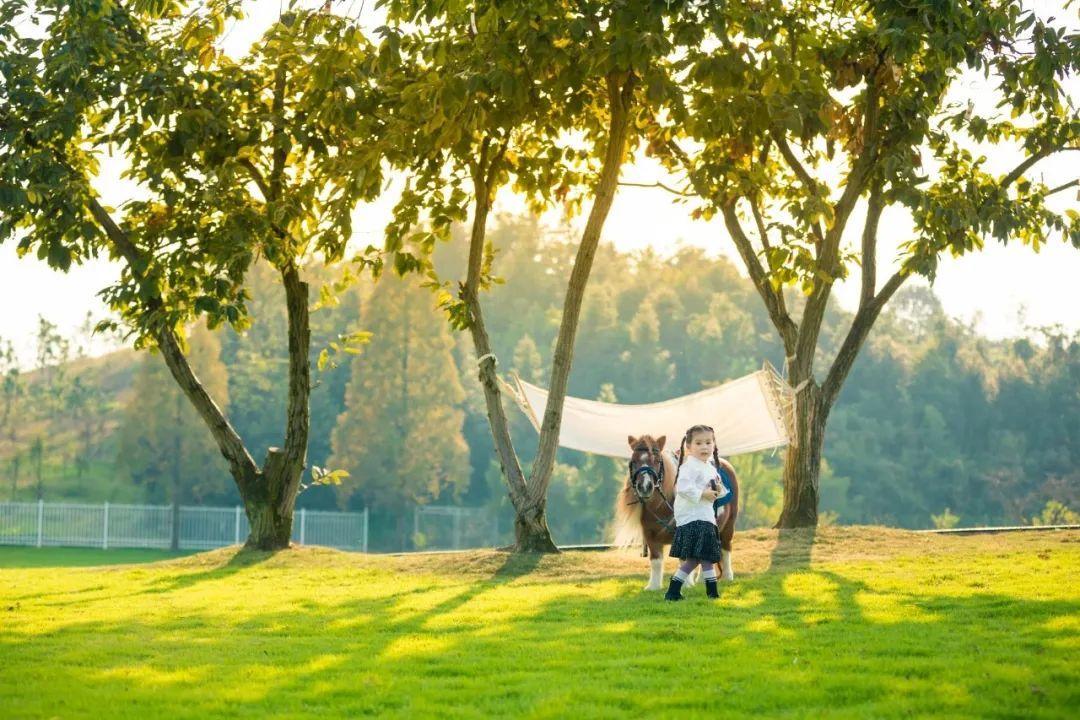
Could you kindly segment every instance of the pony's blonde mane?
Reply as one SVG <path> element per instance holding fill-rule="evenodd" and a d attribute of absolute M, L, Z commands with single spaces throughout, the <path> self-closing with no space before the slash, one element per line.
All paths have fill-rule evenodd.
<path fill-rule="evenodd" d="M 643 509 L 640 503 L 631 503 L 634 499 L 632 490 L 625 484 L 616 497 L 613 525 L 614 529 L 613 548 L 627 550 L 632 548 L 640 549 L 644 541 L 641 523 L 641 518 Z"/>

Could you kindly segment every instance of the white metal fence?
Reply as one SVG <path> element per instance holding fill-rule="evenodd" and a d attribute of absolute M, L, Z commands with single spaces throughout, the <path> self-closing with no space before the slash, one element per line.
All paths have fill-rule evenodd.
<path fill-rule="evenodd" d="M 413 540 L 417 550 L 452 550 L 494 547 L 504 544 L 502 534 L 507 534 L 511 528 L 504 522 L 501 531 L 498 512 L 484 508 L 453 506 L 416 506 L 413 515 L 414 527 Z"/>
<path fill-rule="evenodd" d="M 173 508 L 169 506 L 102 504 L 39 503 L 0 503 L 0 545 L 14 545 L 116 548 L 170 548 L 173 530 Z M 247 538 L 249 531 L 248 521 L 241 507 L 229 508 L 180 506 L 179 511 L 179 548 L 184 549 L 209 549 L 241 543 Z M 299 509 L 294 516 L 292 541 L 299 544 L 318 545 L 366 552 L 368 547 L 368 512 L 348 513 Z"/>

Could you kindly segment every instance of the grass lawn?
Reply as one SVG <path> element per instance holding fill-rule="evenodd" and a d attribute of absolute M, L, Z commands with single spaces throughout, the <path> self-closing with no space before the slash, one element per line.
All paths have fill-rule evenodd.
<path fill-rule="evenodd" d="M 144 563 L 190 555 L 191 551 L 183 551 L 176 553 L 165 550 L 131 548 L 106 550 L 90 548 L 45 548 L 41 549 L 28 547 L 0 547 L 0 568 L 62 567 L 95 566 L 121 564 Z"/>
<path fill-rule="evenodd" d="M 9 718 L 463 717 L 597 718 L 746 717 L 866 718 L 935 717 L 1024 718 L 1076 717 L 1080 703 L 1080 533 L 1066 531 L 989 536 L 943 537 L 872 528 L 828 528 L 813 532 L 752 531 L 736 537 L 736 582 L 722 586 L 722 600 L 709 604 L 699 586 L 684 603 L 665 603 L 659 594 L 642 592 L 648 561 L 620 553 L 566 553 L 558 557 L 516 558 L 495 552 L 390 557 L 301 548 L 273 555 L 237 555 L 233 548 L 141 565 L 58 568 L 52 560 L 35 567 L 15 558 L 71 551 L 0 549 L 0 717 Z"/>

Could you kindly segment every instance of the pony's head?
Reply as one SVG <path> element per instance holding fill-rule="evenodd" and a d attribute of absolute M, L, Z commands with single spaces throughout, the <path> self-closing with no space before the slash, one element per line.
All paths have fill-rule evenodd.
<path fill-rule="evenodd" d="M 640 501 L 644 502 L 662 485 L 663 471 L 664 466 L 662 453 L 666 440 L 666 435 L 655 439 L 650 435 L 643 435 L 637 438 L 628 435 L 628 441 L 631 451 L 631 457 L 629 463 L 629 476 L 627 482 L 628 487 Z"/>

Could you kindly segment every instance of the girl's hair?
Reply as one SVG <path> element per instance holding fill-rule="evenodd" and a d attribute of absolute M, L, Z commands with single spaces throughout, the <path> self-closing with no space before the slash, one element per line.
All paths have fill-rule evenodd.
<path fill-rule="evenodd" d="M 718 449 L 715 443 L 715 432 L 711 426 L 700 424 L 691 427 L 687 430 L 682 439 L 678 455 L 678 464 L 676 470 L 680 469 L 684 459 L 685 449 L 688 444 L 696 434 L 707 432 L 713 435 L 714 443 L 713 460 L 719 472 L 720 465 Z"/>

